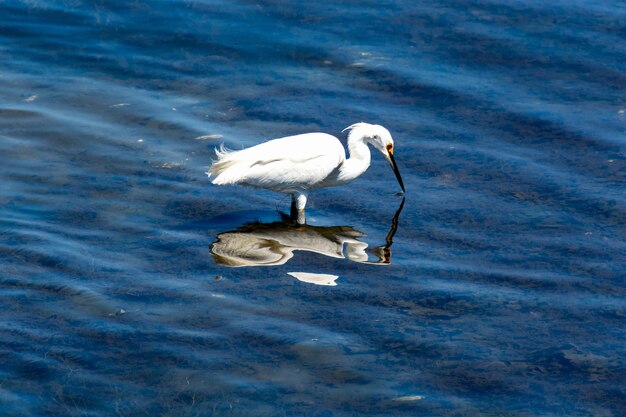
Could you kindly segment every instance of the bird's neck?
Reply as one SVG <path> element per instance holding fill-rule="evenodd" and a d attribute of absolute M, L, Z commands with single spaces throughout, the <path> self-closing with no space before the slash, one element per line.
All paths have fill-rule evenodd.
<path fill-rule="evenodd" d="M 343 183 L 352 181 L 366 171 L 370 164 L 371 156 L 369 148 L 361 137 L 357 138 L 349 137 L 348 142 L 349 158 L 344 161 L 339 170 L 338 181 Z"/>

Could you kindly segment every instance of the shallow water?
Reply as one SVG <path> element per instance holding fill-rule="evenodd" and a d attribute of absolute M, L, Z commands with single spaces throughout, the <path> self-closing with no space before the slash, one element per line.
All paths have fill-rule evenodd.
<path fill-rule="evenodd" d="M 620 1 L 492 2 L 291 2 L 58 2 L 0 1 L 0 359 L 0 415 L 43 415 L 408 415 L 616 416 L 626 414 L 625 276 L 626 8 Z M 274 137 L 310 131 L 335 133 L 360 120 L 386 125 L 395 137 L 397 159 L 407 190 L 404 205 L 393 223 L 402 202 L 393 174 L 382 157 L 374 154 L 371 169 L 350 185 L 312 193 L 305 230 L 280 223 L 279 211 L 289 210 L 290 197 L 239 187 L 212 187 L 204 174 L 218 143 L 237 149 Z M 214 252 L 245 263 L 239 267 L 226 266 Z"/>

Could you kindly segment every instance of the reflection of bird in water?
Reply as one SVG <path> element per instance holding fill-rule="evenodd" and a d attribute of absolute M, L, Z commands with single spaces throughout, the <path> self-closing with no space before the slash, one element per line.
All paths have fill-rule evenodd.
<path fill-rule="evenodd" d="M 347 258 L 353 261 L 366 263 L 387 264 L 391 262 L 391 250 L 392 240 L 398 226 L 398 219 L 404 204 L 404 198 L 394 217 L 390 230 L 387 236 L 385 245 L 368 250 L 368 244 L 359 240 L 365 236 L 365 234 L 349 226 L 322 227 L 306 225 L 298 225 L 286 222 L 264 223 L 252 223 L 242 226 L 235 230 L 218 234 L 217 239 L 211 246 L 211 252 L 214 259 L 217 263 L 229 266 L 264 266 L 283 265 L 293 257 L 293 252 L 299 250 L 312 252 L 335 258 Z M 376 260 L 370 261 L 367 251 L 375 255 Z"/>
<path fill-rule="evenodd" d="M 211 245 L 211 251 L 216 262 L 231 266 L 263 266 L 282 265 L 293 257 L 293 252 L 297 250 L 309 251 L 331 257 L 338 258 L 344 258 L 343 247 L 347 244 L 347 258 L 355 260 L 367 259 L 367 255 L 363 251 L 368 245 L 358 240 L 364 234 L 350 227 L 320 227 L 305 225 L 298 226 L 293 224 L 281 222 L 273 223 L 251 223 L 243 226 L 234 231 L 220 233 L 217 237 L 217 241 Z"/>
<path fill-rule="evenodd" d="M 350 131 L 348 137 L 349 159 L 339 140 L 333 136 L 323 133 L 310 133 L 276 139 L 239 151 L 216 150 L 218 160 L 213 163 L 207 174 L 213 178 L 212 183 L 219 185 L 241 184 L 292 194 L 292 216 L 301 224 L 305 223 L 305 208 L 309 190 L 348 183 L 362 174 L 369 167 L 371 157 L 368 144 L 379 150 L 388 160 L 403 191 L 404 185 L 394 158 L 394 142 L 388 130 L 381 126 L 364 123 L 357 123 L 345 129 Z"/>

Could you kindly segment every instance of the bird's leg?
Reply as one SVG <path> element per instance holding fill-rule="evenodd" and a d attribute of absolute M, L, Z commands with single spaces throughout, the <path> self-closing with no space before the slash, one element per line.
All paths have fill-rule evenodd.
<path fill-rule="evenodd" d="M 296 199 L 296 195 L 295 194 L 291 194 L 292 198 L 290 212 L 290 219 L 292 220 L 296 219 L 297 215 Z"/>
<path fill-rule="evenodd" d="M 299 210 L 297 210 L 297 215 L 296 222 L 299 226 L 301 225 L 305 225 L 306 223 L 306 219 L 305 210 L 303 209 Z"/>
<path fill-rule="evenodd" d="M 308 193 L 304 192 L 298 192 L 296 198 L 295 197 L 296 203 L 297 215 L 296 222 L 300 225 L 306 224 L 305 208 L 307 200 Z"/>

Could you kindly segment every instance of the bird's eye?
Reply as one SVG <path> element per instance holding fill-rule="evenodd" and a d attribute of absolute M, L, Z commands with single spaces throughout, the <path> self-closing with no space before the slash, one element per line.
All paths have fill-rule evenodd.
<path fill-rule="evenodd" d="M 387 144 L 386 148 L 389 154 L 393 154 L 393 145 L 391 144 Z"/>

